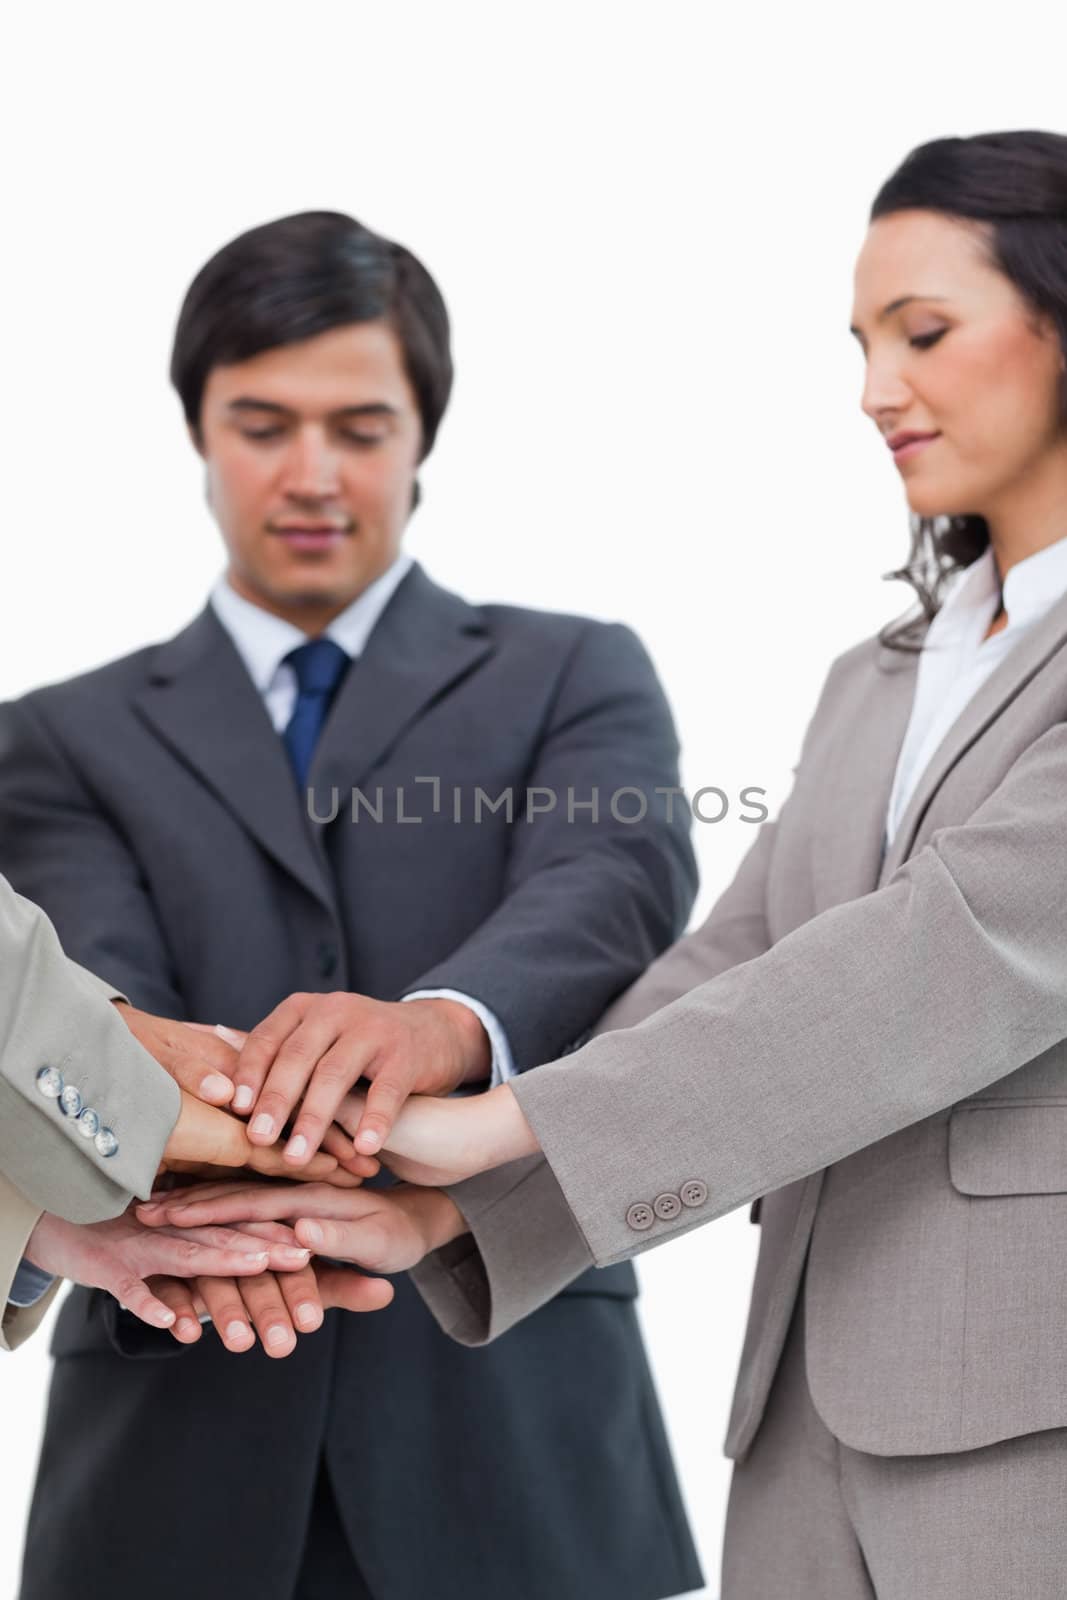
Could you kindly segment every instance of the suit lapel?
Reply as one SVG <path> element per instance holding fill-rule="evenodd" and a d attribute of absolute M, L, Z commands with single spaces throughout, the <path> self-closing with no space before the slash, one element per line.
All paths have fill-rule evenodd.
<path fill-rule="evenodd" d="M 863 895 L 875 888 L 881 863 L 885 819 L 895 768 L 914 698 L 917 668 L 917 654 L 889 649 L 875 643 L 873 678 L 861 679 L 853 702 L 843 710 L 843 726 L 820 786 L 825 789 L 827 823 L 816 833 L 815 879 L 819 911 Z"/>
<path fill-rule="evenodd" d="M 203 779 L 221 802 L 279 865 L 329 908 L 335 903 L 328 874 L 314 844 L 282 742 L 273 728 L 264 705 L 230 639 L 209 605 L 192 624 L 155 654 L 148 684 L 136 695 L 137 709 L 174 753 Z"/>
<path fill-rule="evenodd" d="M 344 679 L 319 740 L 309 774 L 309 784 L 317 793 L 316 810 L 329 814 L 329 791 L 335 787 L 341 791 L 341 813 L 353 787 L 359 787 L 394 743 L 427 706 L 479 663 L 493 647 L 484 621 L 477 609 L 433 583 L 416 563 L 400 585 L 374 629 L 363 652 Z"/>
<path fill-rule="evenodd" d="M 958 761 L 1067 640 L 1067 596 L 1063 597 L 1006 655 L 961 712 L 934 753 L 916 786 L 882 865 L 880 883 L 885 881 L 908 856 L 925 812 L 941 784 Z"/>

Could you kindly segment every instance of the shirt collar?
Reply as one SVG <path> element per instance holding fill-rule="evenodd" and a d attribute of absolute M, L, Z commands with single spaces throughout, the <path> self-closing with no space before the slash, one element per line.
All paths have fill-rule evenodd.
<path fill-rule="evenodd" d="M 237 649 L 256 687 L 262 695 L 269 689 L 285 656 L 293 649 L 307 641 L 309 636 L 297 627 L 238 594 L 223 575 L 216 582 L 209 597 L 212 608 Z M 394 592 L 413 565 L 413 557 L 402 552 L 391 566 L 324 629 L 324 636 L 332 639 L 353 659 L 361 655 L 374 628 Z"/>
<path fill-rule="evenodd" d="M 1009 569 L 1003 584 L 1003 605 L 1008 619 L 1000 637 L 1040 620 L 1067 591 L 1067 536 L 1016 563 Z M 948 592 L 927 633 L 927 641 L 942 644 L 954 642 L 975 628 L 981 619 L 981 634 L 996 613 L 1001 595 L 1001 585 L 991 546 L 987 546 L 980 557 L 960 573 Z"/>

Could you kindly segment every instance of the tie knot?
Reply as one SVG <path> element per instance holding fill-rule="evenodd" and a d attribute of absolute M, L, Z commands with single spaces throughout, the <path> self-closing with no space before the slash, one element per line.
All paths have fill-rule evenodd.
<path fill-rule="evenodd" d="M 326 636 L 310 641 L 290 651 L 284 658 L 292 667 L 296 676 L 300 695 L 311 694 L 329 695 L 334 691 L 350 661 L 349 656 L 336 642 Z"/>

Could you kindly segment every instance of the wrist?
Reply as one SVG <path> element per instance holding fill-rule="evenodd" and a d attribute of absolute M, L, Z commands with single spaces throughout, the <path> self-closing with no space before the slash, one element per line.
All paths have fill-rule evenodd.
<path fill-rule="evenodd" d="M 62 1219 L 46 1212 L 41 1214 L 31 1233 L 23 1250 L 22 1255 L 24 1260 L 41 1271 L 58 1274 L 56 1259 L 57 1223 L 62 1227 Z"/>
<path fill-rule="evenodd" d="M 406 1187 L 398 1186 L 394 1192 L 397 1199 L 407 1212 L 420 1237 L 424 1256 L 469 1231 L 469 1224 L 457 1205 L 444 1190 L 411 1185 Z"/>
<path fill-rule="evenodd" d="M 481 1097 L 477 1104 L 484 1126 L 479 1143 L 480 1150 L 484 1152 L 478 1170 L 486 1170 L 540 1152 L 540 1146 L 534 1133 L 522 1112 L 518 1101 L 510 1085 L 505 1083 L 497 1086 Z"/>
<path fill-rule="evenodd" d="M 457 1045 L 458 1074 L 455 1085 L 484 1080 L 490 1076 L 492 1064 L 492 1047 L 486 1030 L 476 1013 L 461 1001 L 440 997 L 411 1003 L 433 1006 L 452 1031 Z"/>

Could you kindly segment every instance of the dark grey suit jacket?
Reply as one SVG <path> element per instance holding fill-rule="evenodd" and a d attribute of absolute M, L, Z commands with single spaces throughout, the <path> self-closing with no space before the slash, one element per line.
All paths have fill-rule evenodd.
<path fill-rule="evenodd" d="M 387 999 L 424 986 L 460 989 L 493 1008 L 523 1070 L 569 1049 L 615 996 L 684 927 L 696 879 L 682 806 L 669 824 L 660 800 L 640 825 L 614 821 L 607 803 L 616 789 L 675 785 L 678 750 L 669 712 L 645 652 L 629 629 L 573 617 L 463 602 L 414 568 L 400 586 L 335 701 L 310 773 L 321 815 L 338 789 L 342 814 L 326 826 L 309 823 L 279 739 L 231 643 L 210 610 L 172 641 L 0 709 L 0 868 L 49 911 L 69 952 L 153 1012 L 249 1027 L 292 990 L 350 989 Z M 290 1600 L 319 1460 L 325 1455 L 359 1562 L 376 1600 L 628 1600 L 672 1595 L 701 1583 L 636 1323 L 632 1266 L 590 1271 L 489 1351 L 465 1351 L 442 1334 L 405 1276 L 389 1309 L 370 1318 L 337 1316 L 286 1361 L 227 1354 L 213 1337 L 186 1351 L 119 1315 L 104 1295 L 73 1291 L 59 1320 L 48 1427 L 28 1543 L 23 1600 L 188 1596 L 225 1571 L 228 1595 Z M 509 826 L 503 809 L 472 822 L 473 788 L 516 791 L 517 817 Z M 520 807 L 526 787 L 558 790 L 561 804 L 528 824 Z M 381 824 L 347 806 L 353 785 L 384 806 Z M 599 786 L 602 817 L 566 810 L 568 786 L 580 802 Z M 440 777 L 440 811 L 433 813 L 433 789 L 416 778 Z M 422 823 L 396 821 L 397 787 L 406 813 Z"/>

